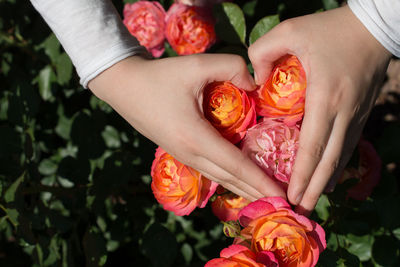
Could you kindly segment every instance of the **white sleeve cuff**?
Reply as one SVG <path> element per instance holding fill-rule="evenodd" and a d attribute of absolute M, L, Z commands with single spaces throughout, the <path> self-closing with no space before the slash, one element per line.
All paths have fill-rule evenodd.
<path fill-rule="evenodd" d="M 348 5 L 357 18 L 361 21 L 368 30 L 384 47 L 394 55 L 400 58 L 400 0 L 349 0 Z"/>
<path fill-rule="evenodd" d="M 138 44 L 139 43 L 129 32 L 123 24 L 117 12 L 112 4 L 110 0 L 31 0 L 32 3 L 56 35 L 60 42 L 71 59 L 80 77 L 80 82 L 86 88 L 88 83 L 99 74 L 114 64 L 130 56 L 140 54 L 147 54 L 146 49 Z"/>

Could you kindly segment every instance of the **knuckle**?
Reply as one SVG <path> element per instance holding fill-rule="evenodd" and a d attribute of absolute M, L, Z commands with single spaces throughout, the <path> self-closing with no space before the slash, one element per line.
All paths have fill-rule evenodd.
<path fill-rule="evenodd" d="M 283 21 L 276 26 L 278 30 L 285 33 L 289 33 L 296 32 L 298 28 L 299 27 L 294 24 L 296 24 L 295 19 L 288 19 Z"/>
<path fill-rule="evenodd" d="M 259 47 L 257 42 L 256 42 L 250 46 L 248 50 L 248 54 L 250 61 L 255 62 L 253 61 L 257 60 L 258 56 L 256 56 L 260 54 L 259 51 Z"/>

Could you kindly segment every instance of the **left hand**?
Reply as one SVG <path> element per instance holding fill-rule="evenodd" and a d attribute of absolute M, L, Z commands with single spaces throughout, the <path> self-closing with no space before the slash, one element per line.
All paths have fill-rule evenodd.
<path fill-rule="evenodd" d="M 287 193 L 289 201 L 297 206 L 296 211 L 302 214 L 307 215 L 313 210 L 321 194 L 326 189 L 332 191 L 352 153 L 358 141 L 365 123 L 379 93 L 380 84 L 383 79 L 391 55 L 368 31 L 347 6 L 333 10 L 287 20 L 277 26 L 249 47 L 249 56 L 254 68 L 257 84 L 263 84 L 271 72 L 274 61 L 287 54 L 291 54 L 297 56 L 305 69 L 307 77 L 307 86 L 305 112 L 300 137 L 300 144 Z"/>

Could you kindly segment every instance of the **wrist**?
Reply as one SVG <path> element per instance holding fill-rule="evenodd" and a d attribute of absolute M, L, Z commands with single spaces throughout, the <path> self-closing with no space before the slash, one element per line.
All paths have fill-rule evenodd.
<path fill-rule="evenodd" d="M 144 63 L 150 60 L 144 58 L 140 56 L 131 56 L 120 61 L 105 70 L 93 79 L 88 83 L 88 87 L 92 92 L 95 95 L 102 100 L 110 104 L 111 104 L 112 100 L 116 93 L 121 91 L 129 86 L 132 87 L 130 81 L 135 80 L 135 76 L 140 76 L 139 72 Z M 127 79 L 128 76 L 131 79 Z"/>
<path fill-rule="evenodd" d="M 377 61 L 382 60 L 380 61 L 387 62 L 392 56 L 391 52 L 386 49 L 381 43 L 380 41 L 375 38 L 375 37 L 367 28 L 362 22 L 354 13 L 347 4 L 346 6 L 342 7 L 352 25 L 352 31 L 356 40 L 360 45 L 360 49 L 366 51 L 370 56 L 374 56 Z"/>

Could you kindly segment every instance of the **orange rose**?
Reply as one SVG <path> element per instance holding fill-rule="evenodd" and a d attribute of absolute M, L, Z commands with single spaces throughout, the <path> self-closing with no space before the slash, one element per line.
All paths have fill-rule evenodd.
<path fill-rule="evenodd" d="M 166 29 L 165 34 L 168 41 L 172 48 L 176 51 L 178 55 L 186 55 L 205 52 L 210 46 L 214 44 L 216 40 L 216 36 L 214 28 L 215 23 L 210 10 L 206 8 L 174 3 L 167 12 L 166 21 Z"/>
<path fill-rule="evenodd" d="M 218 195 L 216 199 L 211 203 L 212 211 L 220 220 L 225 222 L 230 221 L 234 221 L 238 220 L 238 215 L 241 209 L 248 205 L 250 201 L 229 191 L 225 191 Z"/>
<path fill-rule="evenodd" d="M 276 259 L 272 253 L 268 252 L 255 253 L 244 246 L 238 245 L 232 245 L 227 248 L 223 249 L 220 253 L 220 258 L 214 259 L 206 263 L 205 267 L 274 267 L 278 266 Z"/>
<path fill-rule="evenodd" d="M 283 198 L 277 197 L 266 197 L 253 202 L 243 209 L 239 214 L 239 222 L 244 228 L 241 233 L 242 237 L 235 238 L 235 243 L 245 245 L 249 240 L 251 243 L 251 249 L 255 252 L 268 251 L 273 253 L 277 259 L 280 267 L 293 267 L 297 266 L 308 267 L 316 266 L 320 253 L 326 248 L 325 233 L 321 226 L 309 219 L 292 211 L 290 206 Z"/>
<path fill-rule="evenodd" d="M 280 118 L 284 118 L 290 122 L 294 122 L 300 119 L 304 112 L 305 99 L 306 79 L 305 71 L 297 57 L 291 55 L 287 55 L 278 60 L 266 83 L 251 95 L 255 98 L 257 114 L 267 117 Z"/>
<path fill-rule="evenodd" d="M 203 176 L 197 171 L 179 162 L 161 148 L 160 147 L 156 150 L 155 159 L 153 162 L 151 170 L 152 182 L 151 187 L 154 195 L 158 202 L 162 205 L 164 209 L 174 212 L 177 216 L 188 215 L 197 207 L 203 208 L 206 204 L 208 200 L 214 193 L 218 184 L 212 181 L 211 181 Z"/>
<path fill-rule="evenodd" d="M 247 129 L 253 126 L 256 122 L 256 114 L 253 101 L 247 95 L 245 91 L 238 88 L 229 82 L 214 82 L 207 85 L 204 91 L 203 108 L 205 116 L 211 123 L 221 134 L 224 137 L 235 144 L 241 140 L 245 135 Z"/>

